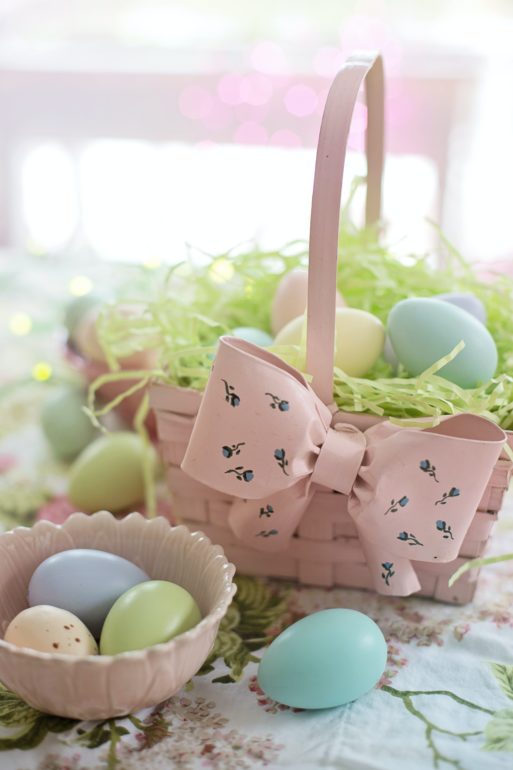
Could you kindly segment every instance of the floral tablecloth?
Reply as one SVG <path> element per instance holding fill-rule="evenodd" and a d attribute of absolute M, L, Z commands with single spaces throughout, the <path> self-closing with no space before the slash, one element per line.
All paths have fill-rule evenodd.
<path fill-rule="evenodd" d="M 0 770 L 156 770 L 205 768 L 232 770 L 247 768 L 339 768 L 343 770 L 428 770 L 453 766 L 462 770 L 499 770 L 513 767 L 513 561 L 485 569 L 474 603 L 465 607 L 446 606 L 421 599 L 389 599 L 354 590 L 324 590 L 238 577 L 238 594 L 223 623 L 213 654 L 201 673 L 182 692 L 153 709 L 126 718 L 97 723 L 79 723 L 35 712 L 12 694 L 0 688 Z M 39 426 L 39 411 L 53 383 L 38 384 L 29 375 L 36 359 L 48 360 L 60 377 L 58 312 L 50 302 L 46 315 L 36 309 L 36 337 L 30 335 L 23 341 L 9 333 L 9 318 L 27 304 L 27 281 L 38 282 L 32 270 L 30 277 L 18 275 L 6 293 L 1 282 L 0 337 L 3 366 L 0 378 L 0 521 L 3 528 L 32 523 L 40 515 L 58 519 L 71 511 L 65 495 L 67 467 L 53 460 Z M 316 712 L 288 709 L 268 699 L 259 689 L 256 678 L 258 660 L 264 647 L 283 627 L 309 613 L 327 607 L 351 607 L 367 613 L 380 625 L 388 641 L 388 667 L 378 687 L 356 702 L 340 708 Z M 492 547 L 495 552 L 513 551 L 513 500 L 509 498 Z M 68 277 L 63 270 L 44 295 L 63 295 Z"/>

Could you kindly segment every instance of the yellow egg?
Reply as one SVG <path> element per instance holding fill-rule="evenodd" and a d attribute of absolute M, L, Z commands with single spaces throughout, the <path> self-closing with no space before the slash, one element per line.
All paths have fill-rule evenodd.
<path fill-rule="evenodd" d="M 365 311 L 354 308 L 338 308 L 336 312 L 335 331 L 335 365 L 349 375 L 356 377 L 362 377 L 369 371 L 383 352 L 385 340 L 385 330 L 381 321 L 375 316 Z"/>
<path fill-rule="evenodd" d="M 353 308 L 337 308 L 335 323 L 335 349 L 334 364 L 348 375 L 356 377 L 362 377 L 369 371 L 382 353 L 385 340 L 385 333 L 384 326 L 378 318 L 368 312 Z M 292 320 L 277 334 L 274 345 L 300 345 L 303 335 L 306 340 L 306 317 L 302 315 Z"/>
<path fill-rule="evenodd" d="M 81 620 L 69 611 L 49 605 L 38 605 L 26 609 L 19 613 L 11 622 L 6 631 L 4 640 L 16 646 L 28 648 L 47 653 L 56 653 L 77 656 L 98 655 L 98 648 L 95 640 L 90 632 Z"/>
<path fill-rule="evenodd" d="M 300 269 L 295 269 L 285 275 L 282 279 L 277 288 L 271 307 L 271 326 L 272 330 L 275 335 L 285 326 L 291 321 L 304 313 L 307 305 L 308 281 L 308 271 Z M 343 298 L 337 290 L 336 300 L 337 306 L 342 307 L 345 305 Z"/>

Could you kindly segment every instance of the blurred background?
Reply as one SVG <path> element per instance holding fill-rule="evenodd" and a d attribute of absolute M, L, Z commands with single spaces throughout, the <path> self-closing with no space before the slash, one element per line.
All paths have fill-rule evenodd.
<path fill-rule="evenodd" d="M 315 0 L 18 0 L 0 0 L 0 243 L 4 256 L 27 253 L 39 258 L 156 264 L 181 260 L 189 247 L 216 254 L 254 238 L 266 249 L 307 236 L 315 147 L 323 105 L 330 81 L 347 55 L 358 48 L 378 48 L 384 53 L 387 77 L 387 160 L 384 195 L 388 237 L 399 253 L 431 249 L 438 234 L 425 220 L 433 218 L 467 258 L 480 262 L 506 264 L 513 255 L 510 181 L 513 176 L 513 8 L 512 0 Z M 367 114 L 361 104 L 352 129 L 349 176 L 366 172 L 361 150 Z"/>

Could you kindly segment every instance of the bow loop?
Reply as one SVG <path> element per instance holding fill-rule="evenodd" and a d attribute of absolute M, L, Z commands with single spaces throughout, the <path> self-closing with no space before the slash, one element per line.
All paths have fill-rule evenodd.
<path fill-rule="evenodd" d="M 222 337 L 182 466 L 184 471 L 202 483 L 236 498 L 228 519 L 237 538 L 264 552 L 286 549 L 313 495 L 313 484 L 348 495 L 348 511 L 354 520 L 374 585 L 378 592 L 404 596 L 421 588 L 411 562 L 441 562 L 455 560 L 506 439 L 505 432 L 485 418 L 464 414 L 444 419 L 439 426 L 422 430 L 398 427 L 385 420 L 363 432 L 345 422 L 332 424 L 332 412 L 317 396 L 300 373 L 269 352 L 239 339 Z"/>

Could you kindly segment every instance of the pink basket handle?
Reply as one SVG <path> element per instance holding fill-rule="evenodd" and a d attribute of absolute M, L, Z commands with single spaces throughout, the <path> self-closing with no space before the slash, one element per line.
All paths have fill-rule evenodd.
<path fill-rule="evenodd" d="M 361 84 L 365 81 L 368 119 L 366 136 L 367 174 L 366 225 L 371 225 L 379 221 L 381 208 L 381 186 L 384 152 L 384 85 L 382 57 L 378 54 L 364 53 L 350 57 L 336 77 L 329 91 L 322 119 L 317 151 L 312 201 L 310 232 L 307 326 L 307 370 L 313 377 L 312 388 L 327 405 L 333 402 L 333 365 L 335 330 L 336 284 L 341 191 L 347 144 L 351 121 Z"/>

